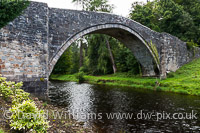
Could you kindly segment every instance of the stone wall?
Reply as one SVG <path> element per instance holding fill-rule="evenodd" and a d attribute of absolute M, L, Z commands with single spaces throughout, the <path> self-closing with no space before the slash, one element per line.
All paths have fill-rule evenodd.
<path fill-rule="evenodd" d="M 48 8 L 47 4 L 31 2 L 30 6 L 24 11 L 23 15 L 20 16 L 13 21 L 9 23 L 5 28 L 0 29 L 0 74 L 8 78 L 8 80 L 17 81 L 23 81 L 27 88 L 31 91 L 35 91 L 41 84 L 46 91 L 47 85 L 45 82 L 48 80 L 47 68 L 48 62 L 48 43 L 47 39 L 48 33 Z"/>
<path fill-rule="evenodd" d="M 195 48 L 195 53 L 193 49 L 191 51 L 187 49 L 187 47 L 186 42 L 184 42 L 179 39 L 178 38 L 167 33 L 162 33 L 163 37 L 165 44 L 164 48 L 166 52 L 165 58 L 166 70 L 167 73 L 172 72 L 174 72 L 182 66 L 187 63 L 191 61 L 195 58 L 199 58 L 200 56 L 200 50 L 199 48 Z"/>

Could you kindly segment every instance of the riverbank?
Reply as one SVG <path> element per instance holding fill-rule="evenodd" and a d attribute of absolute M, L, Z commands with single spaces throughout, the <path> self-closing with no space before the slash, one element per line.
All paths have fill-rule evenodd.
<path fill-rule="evenodd" d="M 83 127 L 83 123 L 79 122 L 78 122 L 71 117 L 73 116 L 69 116 L 65 109 L 66 108 L 58 107 L 57 107 L 44 101 L 38 99 L 37 97 L 31 96 L 30 98 L 33 100 L 38 108 L 44 110 L 45 113 L 48 118 L 50 128 L 48 128 L 47 132 L 50 133 L 72 133 L 76 132 L 83 133 L 87 132 L 88 133 L 92 133 L 94 129 Z M 5 119 L 5 115 L 4 112 L 10 108 L 12 104 L 11 103 L 11 102 L 4 100 L 3 97 L 0 96 L 0 103 L 1 107 L 0 116 L 0 133 L 15 133 L 16 131 L 11 129 L 11 128 L 9 125 L 10 123 L 8 119 Z"/>
<path fill-rule="evenodd" d="M 200 96 L 200 59 L 196 59 L 191 62 L 183 66 L 178 70 L 176 72 L 172 72 L 168 74 L 168 78 L 164 80 L 161 80 L 157 78 L 150 78 L 138 76 L 130 75 L 125 73 L 121 73 L 109 75 L 99 76 L 94 76 L 84 75 L 85 81 L 86 82 L 93 84 L 102 84 L 119 86 L 130 87 L 141 89 L 148 89 L 152 90 L 163 91 L 179 93 L 184 94 L 195 95 Z M 78 80 L 75 75 L 51 75 L 50 79 L 52 80 L 69 81 L 73 81 L 78 82 Z"/>

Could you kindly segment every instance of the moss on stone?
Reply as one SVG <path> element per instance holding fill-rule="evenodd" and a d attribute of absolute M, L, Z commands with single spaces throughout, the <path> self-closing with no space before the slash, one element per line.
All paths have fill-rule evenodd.
<path fill-rule="evenodd" d="M 157 62 L 159 65 L 160 63 L 158 51 L 156 45 L 152 43 L 152 41 L 149 42 L 151 43 L 147 43 L 151 50 L 154 56 L 154 58 Z"/>

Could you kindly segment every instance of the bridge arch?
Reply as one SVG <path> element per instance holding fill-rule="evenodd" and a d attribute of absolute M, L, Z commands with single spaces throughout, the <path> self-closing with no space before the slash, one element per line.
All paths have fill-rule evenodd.
<path fill-rule="evenodd" d="M 105 34 L 111 36 L 115 38 L 121 42 L 128 48 L 131 50 L 136 58 L 140 63 L 142 67 L 143 75 L 144 76 L 155 76 L 156 74 L 154 70 L 156 69 L 160 72 L 159 62 L 156 57 L 156 55 L 148 43 L 138 32 L 127 26 L 122 24 L 116 23 L 108 23 L 104 24 L 100 24 L 92 26 L 88 28 L 86 28 L 78 32 L 73 35 L 63 43 L 59 49 L 49 61 L 49 76 L 53 70 L 54 67 L 59 59 L 67 48 L 75 41 L 84 35 L 96 33 Z"/>
<path fill-rule="evenodd" d="M 166 33 L 158 33 L 139 23 L 124 17 L 112 14 L 72 10 L 66 9 L 50 8 L 46 3 L 34 2 L 30 2 L 29 7 L 19 16 L 7 25 L 0 29 L 0 73 L 9 80 L 14 81 L 24 81 L 24 87 L 29 89 L 32 92 L 37 92 L 46 91 L 48 88 L 48 82 L 49 76 L 59 58 L 68 47 L 77 39 L 85 35 L 95 33 L 100 33 L 109 35 L 119 40 L 130 49 L 143 67 L 143 76 L 155 76 L 154 68 L 158 69 L 160 77 L 166 77 L 167 72 L 175 71 L 182 66 L 195 58 L 200 58 L 200 49 L 196 48 L 195 55 L 187 49 L 186 43 L 171 35 Z"/>

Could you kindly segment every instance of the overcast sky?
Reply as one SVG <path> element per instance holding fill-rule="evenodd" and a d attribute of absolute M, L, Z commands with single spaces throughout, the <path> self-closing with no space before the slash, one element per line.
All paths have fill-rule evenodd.
<path fill-rule="evenodd" d="M 115 8 L 113 12 L 115 13 L 113 14 L 116 14 L 121 15 L 126 17 L 126 15 L 127 17 L 131 8 L 131 4 L 136 1 L 142 2 L 146 2 L 148 0 L 108 0 L 109 2 L 109 4 L 113 4 Z M 70 2 L 73 0 L 31 0 L 33 1 L 37 1 L 41 2 L 48 3 L 49 7 L 64 8 L 69 9 L 73 9 L 80 10 L 80 6 L 79 8 L 76 4 Z"/>

